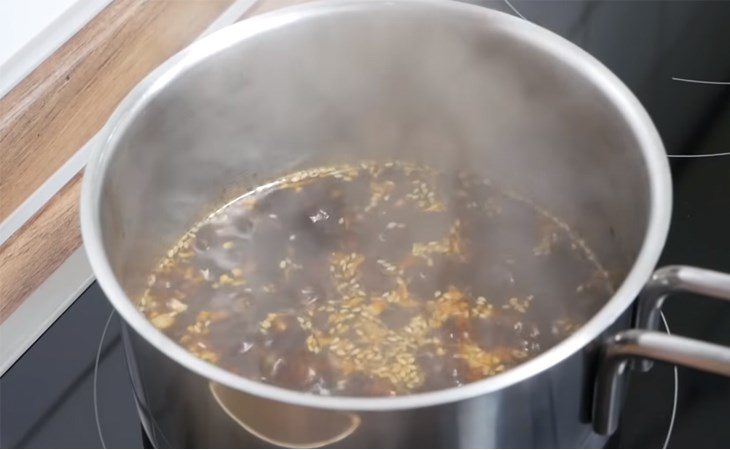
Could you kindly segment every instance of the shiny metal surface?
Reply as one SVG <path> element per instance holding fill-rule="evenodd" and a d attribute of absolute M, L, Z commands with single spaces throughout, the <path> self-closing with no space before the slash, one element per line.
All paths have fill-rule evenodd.
<path fill-rule="evenodd" d="M 138 405 L 154 443 L 160 446 L 243 446 L 298 442 L 296 423 L 316 423 L 320 414 L 331 415 L 333 411 L 358 419 L 357 430 L 342 434 L 337 446 L 516 446 L 527 447 L 600 445 L 603 438 L 592 432 L 590 418 L 593 363 L 600 336 L 629 326 L 630 306 L 655 265 L 669 226 L 671 191 L 665 153 L 653 125 L 636 99 L 607 69 L 574 45 L 539 27 L 498 12 L 457 2 L 407 1 L 344 1 L 304 5 L 253 18 L 209 36 L 172 58 L 142 82 L 119 107 L 103 131 L 104 140 L 86 170 L 81 209 L 84 243 L 101 286 L 128 326 L 125 339 Z M 129 300 L 139 294 L 149 270 L 164 249 L 212 207 L 248 187 L 286 172 L 318 164 L 373 158 L 407 158 L 447 168 L 470 168 L 535 201 L 568 222 L 592 247 L 619 285 L 615 294 L 591 320 L 565 341 L 526 363 L 489 379 L 452 389 L 393 398 L 322 397 L 298 393 L 244 379 L 195 358 L 150 325 Z M 249 397 L 277 404 L 278 437 L 232 412 Z M 215 386 L 242 395 L 233 400 L 214 395 Z"/>
<path fill-rule="evenodd" d="M 730 275 L 710 270 L 686 266 L 668 266 L 657 270 L 648 281 L 639 298 L 635 323 L 635 327 L 640 329 L 655 330 L 659 329 L 661 310 L 664 302 L 671 293 L 690 292 L 709 296 L 719 299 L 730 300 Z M 643 371 L 649 370 L 652 364 L 650 360 L 636 361 L 633 367 Z"/>
<path fill-rule="evenodd" d="M 594 426 L 596 432 L 607 435 L 614 433 L 618 425 L 625 388 L 627 370 L 631 366 L 643 371 L 651 369 L 651 361 L 662 361 L 730 377 L 730 348 L 679 336 L 669 336 L 652 330 L 658 329 L 663 303 L 670 294 L 681 292 L 690 292 L 724 300 L 730 300 L 730 275 L 710 270 L 687 266 L 669 266 L 658 269 L 651 277 L 638 300 L 636 326 L 640 329 L 620 332 L 605 341 L 601 353 L 598 373 L 596 377 L 593 408 Z M 636 361 L 633 366 L 628 363 Z"/>
<path fill-rule="evenodd" d="M 730 301 L 730 275 L 710 270 L 687 266 L 668 266 L 657 270 L 653 275 L 642 292 L 639 300 L 636 327 L 642 329 L 655 330 L 659 327 L 661 309 L 664 302 L 671 293 L 690 292 Z"/>
<path fill-rule="evenodd" d="M 364 448 L 425 448 L 442 447 L 483 448 L 602 447 L 606 438 L 593 432 L 590 425 L 590 384 L 586 380 L 591 370 L 589 356 L 592 349 L 585 349 L 550 369 L 505 389 L 459 401 L 418 408 L 374 411 L 360 410 L 347 411 L 297 406 L 291 403 L 274 401 L 229 388 L 224 402 L 245 413 L 239 414 L 221 407 L 221 400 L 210 392 L 222 387 L 190 370 L 181 370 L 180 365 L 148 344 L 145 339 L 126 326 L 124 330 L 125 347 L 135 393 L 145 428 L 156 447 L 202 447 L 206 448 L 233 447 L 241 448 L 279 446 L 307 447 L 320 442 L 330 442 L 333 447 Z M 340 425 L 312 431 L 305 426 L 334 419 Z M 628 315 L 615 329 L 628 326 Z"/>
<path fill-rule="evenodd" d="M 628 363 L 634 358 L 643 358 L 670 363 L 730 377 L 730 348 L 684 337 L 667 335 L 659 332 L 642 330 L 629 330 L 620 332 L 606 341 L 601 356 L 601 360 L 595 384 L 595 397 L 593 407 L 595 432 L 608 435 L 613 433 L 617 429 L 625 389 L 626 373 L 630 366 Z"/>

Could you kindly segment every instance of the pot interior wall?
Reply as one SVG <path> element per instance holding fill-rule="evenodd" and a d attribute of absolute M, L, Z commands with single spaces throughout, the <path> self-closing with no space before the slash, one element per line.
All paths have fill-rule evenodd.
<path fill-rule="evenodd" d="M 178 237 L 217 206 L 256 185 L 296 169 L 337 162 L 370 159 L 397 159 L 424 162 L 447 170 L 460 169 L 477 172 L 510 189 L 516 190 L 563 219 L 589 244 L 617 282 L 624 277 L 644 238 L 650 208 L 648 179 L 636 136 L 611 100 L 590 81 L 587 67 L 558 58 L 562 49 L 524 24 L 495 13 L 488 15 L 433 6 L 419 8 L 397 3 L 335 7 L 326 13 L 310 12 L 294 20 L 294 12 L 273 20 L 238 25 L 189 52 L 183 61 L 198 60 L 195 65 L 163 74 L 121 134 L 103 186 L 101 215 L 105 248 L 117 276 L 130 297 L 138 295 L 149 270 Z"/>

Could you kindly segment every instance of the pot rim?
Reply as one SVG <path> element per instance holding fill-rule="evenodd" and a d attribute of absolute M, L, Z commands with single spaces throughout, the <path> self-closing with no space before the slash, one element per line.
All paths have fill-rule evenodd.
<path fill-rule="evenodd" d="M 309 407 L 342 410 L 379 411 L 424 407 L 459 401 L 504 389 L 547 370 L 579 351 L 601 334 L 625 312 L 650 276 L 658 260 L 669 229 L 672 197 L 670 172 L 665 150 L 659 135 L 648 114 L 634 95 L 614 74 L 591 55 L 555 33 L 511 15 L 476 5 L 438 0 L 324 0 L 281 9 L 248 19 L 220 30 L 194 43 L 168 60 L 141 81 L 118 106 L 100 133 L 100 139 L 86 167 L 82 188 L 80 211 L 82 237 L 89 260 L 100 285 L 115 309 L 129 326 L 161 352 L 200 376 L 238 390 L 277 401 Z M 480 15 L 494 24 L 512 28 L 533 45 L 568 64 L 593 82 L 597 89 L 601 90 L 624 116 L 631 130 L 637 138 L 649 179 L 650 197 L 649 219 L 641 249 L 630 271 L 611 299 L 587 322 L 569 337 L 534 358 L 500 374 L 461 386 L 430 392 L 391 397 L 371 398 L 317 395 L 290 390 L 247 379 L 197 358 L 158 330 L 137 310 L 120 285 L 113 272 L 103 246 L 99 208 L 103 183 L 113 154 L 126 129 L 140 111 L 155 95 L 180 74 L 208 56 L 253 36 L 308 17 L 323 15 L 344 9 L 355 10 L 381 9 L 404 6 Z"/>

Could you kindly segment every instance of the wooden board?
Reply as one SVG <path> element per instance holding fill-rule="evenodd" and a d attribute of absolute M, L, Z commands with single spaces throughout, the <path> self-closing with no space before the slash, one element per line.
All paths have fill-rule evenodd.
<path fill-rule="evenodd" d="M 141 79 L 162 62 L 194 40 L 231 4 L 234 0 L 115 0 L 4 97 L 0 99 L 0 222 L 12 212 L 101 128 L 118 103 Z M 0 324 L 82 244 L 77 214 L 82 174 L 78 174 L 20 229 L 5 242 L 0 244 Z M 248 17 L 310 0 L 259 0 L 241 19 Z"/>
<path fill-rule="evenodd" d="M 79 199 L 81 173 L 75 176 L 54 198 L 7 241 L 0 246 L 0 311 L 0 324 L 4 321 L 21 303 L 34 290 L 80 246 L 81 240 L 79 222 Z"/>
<path fill-rule="evenodd" d="M 4 219 L 99 130 L 121 99 L 147 74 L 164 60 L 191 43 L 233 0 L 115 0 L 47 60 L 0 100 L 0 222 Z"/>
<path fill-rule="evenodd" d="M 0 100 L 0 222 L 13 211 L 71 156 L 98 132 L 121 99 L 148 73 L 166 59 L 193 41 L 231 4 L 233 0 L 114 0 L 112 3 Z M 81 245 L 78 221 L 78 196 L 80 189 L 80 176 L 76 176 L 32 218 L 0 247 L 0 324 L 67 258 Z"/>

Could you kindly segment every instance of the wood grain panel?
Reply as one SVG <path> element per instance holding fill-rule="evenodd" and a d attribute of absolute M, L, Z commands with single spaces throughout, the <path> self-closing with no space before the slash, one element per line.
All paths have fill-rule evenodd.
<path fill-rule="evenodd" d="M 99 130 L 118 103 L 139 80 L 160 63 L 196 38 L 234 0 L 116 0 L 10 92 L 0 100 L 0 222 Z M 42 209 L 8 240 L 0 246 L 0 325 L 52 273 L 81 245 L 78 217 L 78 204 L 82 177 L 79 173 Z M 309 0 L 261 0 L 245 17 L 302 2 Z"/>
<path fill-rule="evenodd" d="M 190 43 L 231 4 L 233 0 L 115 0 L 4 97 L 0 101 L 0 221 L 5 218 L 101 128 L 118 103 L 136 83 L 164 60 Z M 81 244 L 78 220 L 78 202 L 81 175 L 79 173 L 42 209 L 0 247 L 0 324 Z"/>
<path fill-rule="evenodd" d="M 79 222 L 79 197 L 82 173 L 79 173 L 42 209 L 17 232 L 0 247 L 0 324 L 4 321 L 21 303 L 34 290 L 75 250 L 79 247 L 81 242 Z"/>
<path fill-rule="evenodd" d="M 0 221 L 5 218 L 99 130 L 115 107 L 134 85 L 160 63 L 195 39 L 233 0 L 115 0 L 18 85 L 0 100 L 0 217 Z"/>

